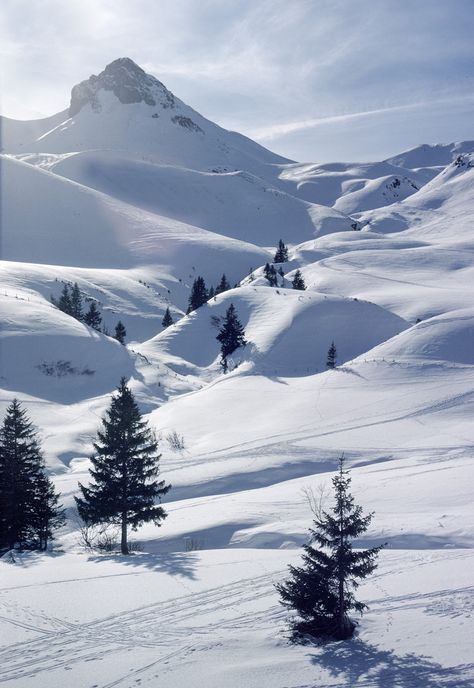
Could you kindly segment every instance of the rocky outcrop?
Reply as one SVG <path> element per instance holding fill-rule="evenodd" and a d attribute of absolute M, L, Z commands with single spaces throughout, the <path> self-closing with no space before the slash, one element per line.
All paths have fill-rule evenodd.
<path fill-rule="evenodd" d="M 90 104 L 94 111 L 100 111 L 100 102 L 97 94 L 102 90 L 112 91 L 120 102 L 126 104 L 143 102 L 150 106 L 160 106 L 164 108 L 173 108 L 175 104 L 174 96 L 159 80 L 148 74 L 129 58 L 119 58 L 108 65 L 98 76 L 94 75 L 73 87 L 71 94 L 71 101 L 69 111 L 71 117 L 78 113 L 85 105 Z"/>

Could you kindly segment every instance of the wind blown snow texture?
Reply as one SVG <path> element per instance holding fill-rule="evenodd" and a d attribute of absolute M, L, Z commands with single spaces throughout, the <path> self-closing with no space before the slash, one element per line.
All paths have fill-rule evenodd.
<path fill-rule="evenodd" d="M 75 88 L 70 109 L 39 122 L 2 121 L 1 192 L 0 411 L 17 396 L 40 429 L 46 460 L 70 517 L 53 554 L 18 554 L 16 564 L 0 560 L 0 681 L 14 687 L 192 685 L 211 687 L 393 686 L 466 687 L 474 680 L 472 657 L 472 464 L 474 393 L 474 305 L 473 292 L 474 142 L 422 146 L 385 161 L 370 163 L 301 164 L 282 159 L 239 134 L 223 130 L 181 102 L 165 86 L 125 58 Z M 321 647 L 288 645 L 285 634 L 285 615 L 272 586 L 299 557 L 312 516 L 303 491 L 310 487 L 328 503 L 330 480 L 342 450 L 352 468 L 354 496 L 375 517 L 362 545 L 388 543 L 375 576 L 363 583 L 359 596 L 371 606 L 352 642 Z M 87 482 L 92 439 L 121 375 L 127 376 L 145 417 L 160 436 L 162 474 L 174 487 L 165 500 L 169 516 L 160 529 L 147 525 L 135 534 L 145 551 L 128 558 L 85 554 L 78 544 L 78 524 L 73 507 L 78 481 Z M 127 347 L 63 314 L 50 303 L 65 283 L 77 282 L 84 299 L 96 301 L 110 332 L 120 318 L 128 330 Z M 217 327 L 233 302 L 250 344 L 233 354 L 230 374 L 221 374 Z M 235 287 L 185 316 L 191 284 L 199 274 L 215 287 L 223 272 Z M 291 252 L 278 288 L 270 288 L 262 272 L 281 237 Z M 333 339 L 338 351 L 338 369 L 325 370 L 326 353 Z M 165 439 L 174 430 L 185 438 L 184 450 L 174 452 Z M 302 271 L 308 290 L 290 289 L 296 268 Z M 164 331 L 160 323 L 168 306 L 176 323 Z"/>

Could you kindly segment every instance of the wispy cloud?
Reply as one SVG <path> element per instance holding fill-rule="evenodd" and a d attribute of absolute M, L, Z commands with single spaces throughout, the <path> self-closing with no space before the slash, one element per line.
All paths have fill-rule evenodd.
<path fill-rule="evenodd" d="M 472 0 L 420 0 L 416 2 L 385 0 L 241 0 L 234 2 L 223 0 L 136 0 L 43 0 L 39 3 L 28 0 L 3 0 L 0 21 L 0 50 L 5 67 L 2 74 L 2 112 L 20 118 L 50 114 L 66 107 L 72 85 L 98 71 L 115 58 L 126 54 L 158 77 L 183 100 L 222 125 L 271 141 L 275 147 L 286 137 L 285 150 L 291 136 L 305 136 L 310 157 L 314 131 L 382 114 L 409 116 L 412 107 L 450 96 L 457 98 L 474 91 L 473 58 L 474 14 Z M 439 121 L 440 138 L 449 123 Z"/>

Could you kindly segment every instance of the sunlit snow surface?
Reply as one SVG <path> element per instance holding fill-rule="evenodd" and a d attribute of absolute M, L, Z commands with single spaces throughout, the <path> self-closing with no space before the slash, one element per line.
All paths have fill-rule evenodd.
<path fill-rule="evenodd" d="M 18 688 L 170 686 L 305 688 L 336 686 L 465 687 L 472 685 L 473 462 L 474 334 L 473 262 L 474 172 L 471 143 L 415 149 L 383 163 L 302 165 L 282 160 L 245 138 L 220 129 L 177 100 L 180 114 L 192 118 L 202 131 L 177 127 L 171 110 L 156 111 L 143 103 L 123 105 L 107 94 L 100 114 L 86 108 L 70 119 L 65 113 L 38 126 L 17 123 L 1 157 L 2 209 L 0 312 L 0 409 L 18 396 L 39 428 L 47 463 L 70 517 L 52 554 L 23 554 L 0 562 L 0 682 Z M 354 496 L 375 517 L 361 545 L 387 544 L 376 573 L 358 592 L 370 607 L 353 641 L 320 647 L 290 645 L 274 585 L 298 559 L 312 518 L 303 490 L 310 487 L 330 505 L 330 480 L 343 450 L 352 469 Z M 165 505 L 170 515 L 159 530 L 148 524 L 132 536 L 145 550 L 132 556 L 85 554 L 80 547 L 73 507 L 78 481 L 88 481 L 88 458 L 100 419 L 121 376 L 126 375 L 148 421 L 160 436 L 162 474 L 174 485 Z M 110 332 L 120 318 L 127 328 L 127 348 L 54 309 L 49 297 L 59 295 L 64 281 L 77 282 L 85 298 L 96 300 Z M 224 376 L 219 365 L 218 326 L 230 303 L 234 303 L 250 344 L 232 357 L 231 372 Z M 215 286 L 224 271 L 234 288 L 185 317 L 190 287 L 198 274 Z M 269 288 L 261 272 L 281 237 L 291 248 L 279 288 Z M 295 269 L 300 268 L 309 289 L 301 293 L 290 288 Z M 326 371 L 326 353 L 334 339 L 340 367 Z M 173 430 L 184 437 L 184 450 L 172 451 L 165 438 Z M 168 306 L 176 323 L 164 332 L 160 322 Z"/>

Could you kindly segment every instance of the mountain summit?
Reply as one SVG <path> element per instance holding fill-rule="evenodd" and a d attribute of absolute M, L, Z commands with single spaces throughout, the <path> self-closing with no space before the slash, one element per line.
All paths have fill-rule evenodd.
<path fill-rule="evenodd" d="M 115 60 L 106 66 L 104 70 L 98 75 L 92 75 L 87 79 L 74 86 L 71 93 L 71 99 L 68 116 L 72 117 L 78 113 L 86 104 L 90 104 L 93 110 L 97 112 L 101 110 L 101 106 L 98 96 L 99 90 L 111 91 L 121 103 L 126 104 L 143 102 L 147 105 L 152 106 L 160 105 L 164 108 L 173 108 L 175 104 L 175 99 L 173 95 L 158 79 L 148 74 L 130 58 L 124 57 Z"/>

